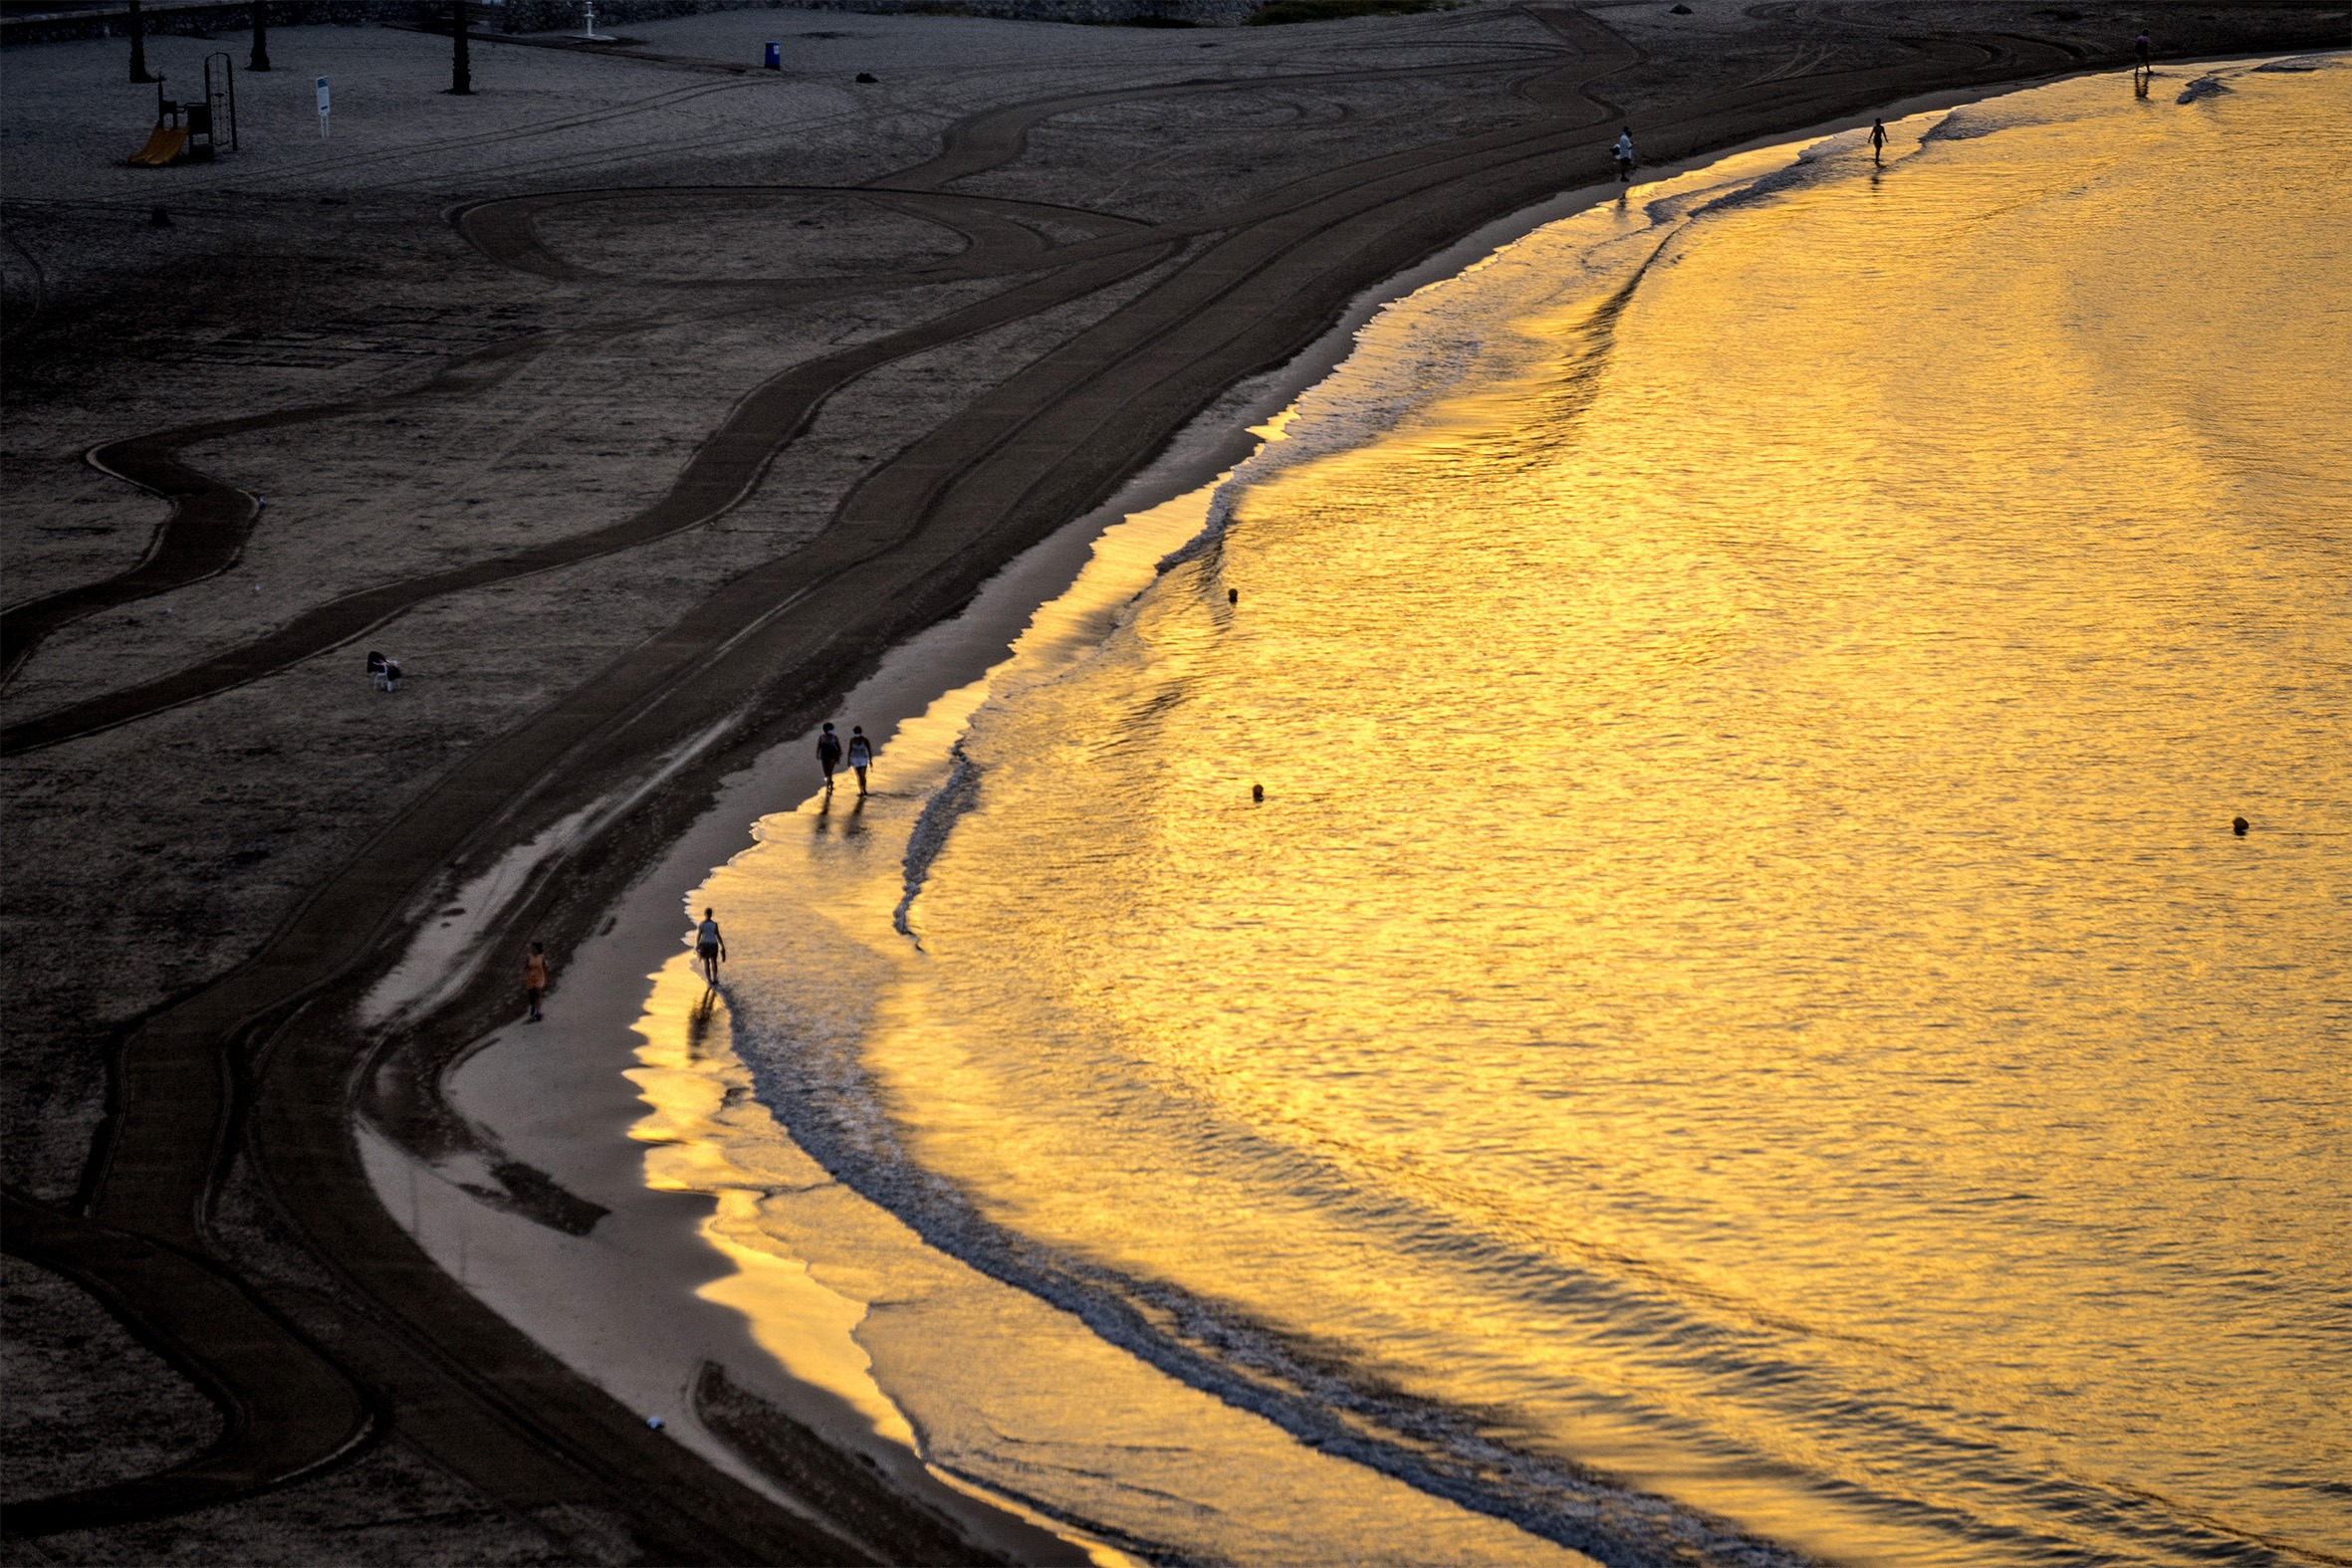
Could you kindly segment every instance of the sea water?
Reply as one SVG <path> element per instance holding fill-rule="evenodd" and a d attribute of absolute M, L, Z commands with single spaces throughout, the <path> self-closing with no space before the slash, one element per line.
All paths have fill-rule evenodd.
<path fill-rule="evenodd" d="M 735 1049 L 767 1110 L 858 1201 L 1039 1317 L 899 1332 L 952 1285 L 908 1286 L 781 1187 L 736 1219 L 863 1291 L 876 1375 L 958 1469 L 1151 1554 L 1538 1559 L 1563 1544 L 1614 1560 L 1823 1558 L 1904 1563 L 2321 1562 L 2352 1557 L 2352 150 L 2342 59 L 2068 81 L 1895 123 L 1882 160 L 1859 132 L 1733 157 L 1558 223 L 1388 309 L 1221 488 L 1135 522 L 1003 669 L 889 740 L 868 800 L 842 789 L 780 815 L 710 887 L 729 905 Z M 1377 1497 L 1277 1482 L 1283 1448 L 1379 1478 Z M 1271 1436 L 1250 1453 L 1205 1414 L 1146 1422 L 1152 1387 L 1178 1389 Z"/>

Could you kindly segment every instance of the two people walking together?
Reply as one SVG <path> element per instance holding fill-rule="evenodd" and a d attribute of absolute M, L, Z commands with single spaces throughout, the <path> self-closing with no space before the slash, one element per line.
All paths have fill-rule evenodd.
<path fill-rule="evenodd" d="M 853 725 L 845 747 L 831 722 L 823 724 L 817 747 L 818 757 L 823 777 L 823 787 L 829 793 L 834 784 L 834 775 L 844 762 L 854 772 L 859 795 L 867 794 L 867 773 L 873 762 L 873 746 L 859 726 Z"/>

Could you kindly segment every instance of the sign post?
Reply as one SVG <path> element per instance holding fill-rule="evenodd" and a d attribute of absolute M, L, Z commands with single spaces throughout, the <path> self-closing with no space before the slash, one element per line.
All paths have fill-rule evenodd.
<path fill-rule="evenodd" d="M 330 94 L 329 79 L 323 76 L 315 79 L 319 124 L 322 138 L 326 138 L 329 134 L 330 112 Z"/>

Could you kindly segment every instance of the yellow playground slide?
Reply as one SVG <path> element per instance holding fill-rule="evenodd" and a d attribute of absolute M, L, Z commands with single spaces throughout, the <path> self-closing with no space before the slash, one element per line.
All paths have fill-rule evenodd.
<path fill-rule="evenodd" d="M 158 122 L 154 127 L 145 145 L 126 160 L 132 165 L 158 167 L 167 166 L 179 158 L 188 140 L 188 129 L 168 125 Z"/>

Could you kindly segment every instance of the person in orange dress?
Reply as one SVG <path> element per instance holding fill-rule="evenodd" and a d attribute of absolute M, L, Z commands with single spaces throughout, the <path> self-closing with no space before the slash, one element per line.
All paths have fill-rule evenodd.
<path fill-rule="evenodd" d="M 542 1007 L 543 995 L 548 986 L 548 964 L 542 943 L 534 941 L 524 962 L 524 984 L 529 1006 L 528 1021 L 534 1022 L 543 1021 Z"/>

